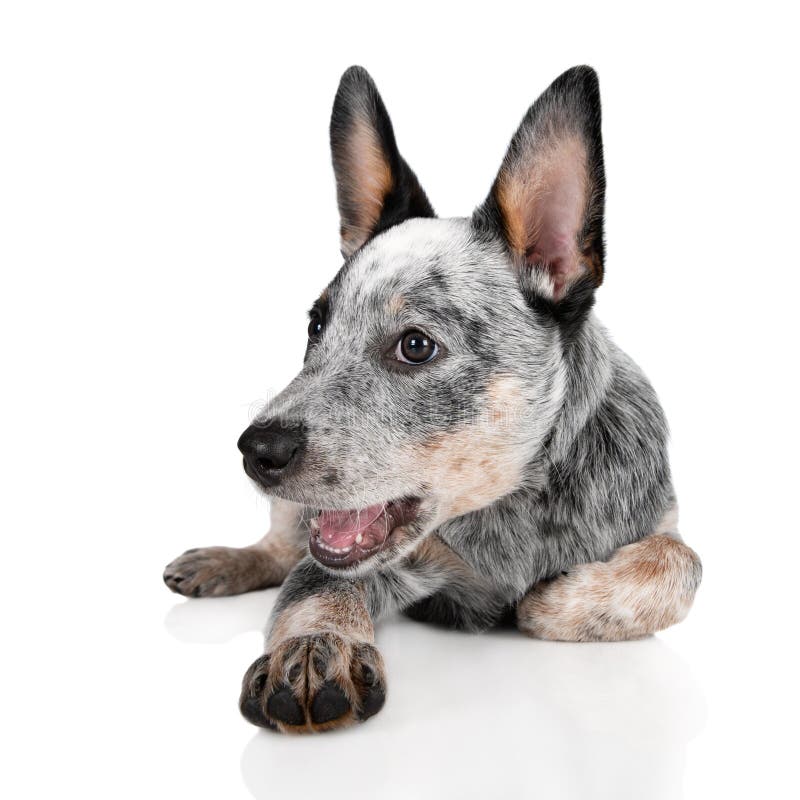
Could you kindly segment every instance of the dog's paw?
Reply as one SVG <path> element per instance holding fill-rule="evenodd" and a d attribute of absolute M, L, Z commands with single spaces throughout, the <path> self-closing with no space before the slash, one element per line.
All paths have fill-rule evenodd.
<path fill-rule="evenodd" d="M 188 550 L 169 564 L 165 569 L 163 577 L 165 583 L 173 591 L 188 597 L 217 597 L 239 594 L 269 585 L 269 556 L 263 552 L 250 548 L 208 547 Z"/>
<path fill-rule="evenodd" d="M 288 639 L 254 662 L 244 676 L 240 701 L 240 710 L 244 717 L 253 724 L 292 733 L 321 731 L 347 726 L 371 717 L 381 709 L 385 701 L 386 683 L 383 662 L 379 652 L 372 645 L 333 633 L 323 633 Z"/>

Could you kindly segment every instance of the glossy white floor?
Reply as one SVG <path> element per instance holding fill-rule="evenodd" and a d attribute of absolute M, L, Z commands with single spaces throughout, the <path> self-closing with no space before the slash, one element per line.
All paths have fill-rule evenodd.
<path fill-rule="evenodd" d="M 359 728 L 315 737 L 290 738 L 255 729 L 240 718 L 236 706 L 240 675 L 259 652 L 261 628 L 277 590 L 226 599 L 183 601 L 159 585 L 159 564 L 134 576 L 124 559 L 100 565 L 105 590 L 87 590 L 82 611 L 55 588 L 48 628 L 38 631 L 35 661 L 17 661 L 18 679 L 28 676 L 25 696 L 12 692 L 11 708 L 23 707 L 26 721 L 8 731 L 11 776 L 22 767 L 13 796 L 143 797 L 248 798 L 299 797 L 432 798 L 626 798 L 791 797 L 794 790 L 793 763 L 796 745 L 796 658 L 789 643 L 794 624 L 789 598 L 749 580 L 750 559 L 707 547 L 705 583 L 693 614 L 684 625 L 655 638 L 631 643 L 581 645 L 532 641 L 511 630 L 476 636 L 440 631 L 397 617 L 380 625 L 378 640 L 388 666 L 391 690 L 385 709 Z M 114 593 L 113 584 L 127 575 L 126 598 Z M 726 528 L 733 541 L 741 540 L 736 529 Z"/>
<path fill-rule="evenodd" d="M 555 798 L 680 798 L 684 783 L 694 790 L 687 796 L 708 797 L 706 790 L 719 785 L 719 776 L 707 772 L 712 762 L 725 755 L 715 769 L 730 771 L 729 755 L 719 752 L 720 738 L 741 749 L 739 727 L 727 711 L 729 692 L 739 690 L 735 679 L 725 689 L 682 653 L 682 636 L 675 636 L 617 645 L 575 645 L 530 641 L 512 631 L 473 636 L 437 631 L 401 618 L 385 622 L 378 637 L 391 677 L 391 692 L 385 711 L 359 729 L 300 741 L 250 729 L 235 717 L 236 675 L 257 649 L 256 636 L 244 632 L 258 628 L 275 595 L 269 592 L 242 598 L 178 603 L 165 615 L 164 658 L 170 660 L 158 695 L 170 709 L 169 718 L 192 720 L 174 745 L 174 735 L 165 731 L 161 756 L 173 764 L 175 789 L 202 791 L 234 774 L 254 797 L 265 798 L 296 790 L 304 796 L 407 798 L 520 797 L 539 795 Z M 709 668 L 718 660 L 710 653 Z"/>
<path fill-rule="evenodd" d="M 182 546 L 225 540 L 243 543 L 247 537 L 216 535 L 219 500 L 197 501 L 186 481 L 203 471 L 197 465 L 177 481 L 185 515 L 198 529 L 178 534 L 174 518 L 155 520 L 135 502 L 117 512 L 88 490 L 67 513 L 78 516 L 86 503 L 86 528 L 74 527 L 29 550 L 26 562 L 6 561 L 4 619 L 12 644 L 5 656 L 3 688 L 7 761 L 2 776 L 5 797 L 228 797 L 510 798 L 542 796 L 559 799 L 794 797 L 797 703 L 795 541 L 784 544 L 787 558 L 773 558 L 752 543 L 759 517 L 765 534 L 797 536 L 773 514 L 744 503 L 730 506 L 726 490 L 685 465 L 689 519 L 707 571 L 694 611 L 683 625 L 648 640 L 617 644 L 568 644 L 533 641 L 511 630 L 475 636 L 437 630 L 399 617 L 382 623 L 377 638 L 387 663 L 391 689 L 384 711 L 361 727 L 314 737 L 290 738 L 254 729 L 239 716 L 236 704 L 241 674 L 261 649 L 261 629 L 278 590 L 225 599 L 185 600 L 170 594 L 160 581 L 161 566 Z M 148 496 L 174 493 L 169 484 L 170 458 L 153 465 L 150 478 L 124 474 Z M 262 501 L 251 502 L 234 458 L 228 459 L 232 485 L 243 484 L 235 521 L 256 520 L 266 511 Z"/>
<path fill-rule="evenodd" d="M 3 649 L 0 688 L 2 798 L 419 798 L 678 799 L 797 797 L 798 658 L 797 367 L 798 338 L 796 29 L 787 4 L 536 4 L 364 3 L 293 4 L 157 1 L 47 3 L 0 3 L 0 268 L 0 404 L 0 547 Z M 232 599 L 184 601 L 161 583 L 163 565 L 192 545 L 250 544 L 266 529 L 267 507 L 243 475 L 234 442 L 266 395 L 284 386 L 303 361 L 307 308 L 339 267 L 336 211 L 327 140 L 329 107 L 342 69 L 359 61 L 371 70 L 383 94 L 401 147 L 442 216 L 467 214 L 486 194 L 511 134 L 528 105 L 555 76 L 572 64 L 591 63 L 601 75 L 607 184 L 607 278 L 598 293 L 598 315 L 653 380 L 672 426 L 672 461 L 685 540 L 703 557 L 706 578 L 687 622 L 650 640 L 616 645 L 572 645 L 531 641 L 510 630 L 471 637 L 390 618 L 377 631 L 391 681 L 386 708 L 362 727 L 314 738 L 285 739 L 249 726 L 236 710 L 241 675 L 261 649 L 260 632 L 277 590 Z"/>
<path fill-rule="evenodd" d="M 381 625 L 378 640 L 387 662 L 391 683 L 389 700 L 382 713 L 356 730 L 299 740 L 253 730 L 237 717 L 235 705 L 239 674 L 259 649 L 259 630 L 277 592 L 273 590 L 233 599 L 172 602 L 161 596 L 165 624 L 145 649 L 154 656 L 145 715 L 161 720 L 145 746 L 168 787 L 200 796 L 215 796 L 214 786 L 230 798 L 237 782 L 257 799 L 297 791 L 303 796 L 415 798 L 470 797 L 627 798 L 790 797 L 796 786 L 791 771 L 796 745 L 796 657 L 789 642 L 793 624 L 790 600 L 766 587 L 722 578 L 723 573 L 747 576 L 751 564 L 719 547 L 708 551 L 705 583 L 691 618 L 682 626 L 650 639 L 632 643 L 583 645 L 532 641 L 511 630 L 475 636 L 440 631 L 399 617 Z"/>
<path fill-rule="evenodd" d="M 406 620 L 391 620 L 382 626 L 379 639 L 391 677 L 391 694 L 384 711 L 361 729 L 300 741 L 252 730 L 235 718 L 236 675 L 258 645 L 243 629 L 259 627 L 274 592 L 245 598 L 177 604 L 166 615 L 165 657 L 173 662 L 166 672 L 176 682 L 161 694 L 173 717 L 193 719 L 179 749 L 165 743 L 164 755 L 178 759 L 195 772 L 188 783 L 202 789 L 228 771 L 241 770 L 241 781 L 255 797 L 265 798 L 293 788 L 309 796 L 408 798 L 515 797 L 543 794 L 548 797 L 677 798 L 706 735 L 714 736 L 717 723 L 708 730 L 709 693 L 702 675 L 674 644 L 658 639 L 614 646 L 582 646 L 530 641 L 510 631 L 477 637 L 436 631 Z M 726 718 L 715 711 L 715 724 Z M 178 783 L 189 789 L 185 776 Z"/>

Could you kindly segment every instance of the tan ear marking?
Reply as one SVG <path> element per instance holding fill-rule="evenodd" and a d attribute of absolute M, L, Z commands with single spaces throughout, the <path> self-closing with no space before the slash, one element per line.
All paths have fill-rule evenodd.
<path fill-rule="evenodd" d="M 580 136 L 573 134 L 563 134 L 549 141 L 528 143 L 529 150 L 501 168 L 495 189 L 495 198 L 503 218 L 509 245 L 521 265 L 544 267 L 550 272 L 557 295 L 584 273 L 590 270 L 594 275 L 598 270 L 599 257 L 589 251 L 589 258 L 579 251 L 578 242 L 588 201 L 589 187 L 586 146 Z"/>
<path fill-rule="evenodd" d="M 349 223 L 341 226 L 342 251 L 349 255 L 360 247 L 369 237 L 379 221 L 386 197 L 393 188 L 393 177 L 391 167 L 381 145 L 374 127 L 361 117 L 356 117 L 347 144 L 346 156 L 347 168 L 344 172 L 347 187 L 339 186 L 341 195 L 343 188 L 349 199 L 348 203 L 354 215 Z"/>
<path fill-rule="evenodd" d="M 477 212 L 476 219 L 481 226 L 496 230 L 504 239 L 512 257 L 512 263 L 524 280 L 526 291 L 554 301 L 562 300 L 573 284 L 588 276 L 587 287 L 590 291 L 602 281 L 604 250 L 603 234 L 605 186 L 601 128 L 601 111 L 598 79 L 594 70 L 586 66 L 577 66 L 561 74 L 528 109 L 512 139 L 487 201 Z M 590 300 L 590 294 L 582 293 L 579 299 Z"/>

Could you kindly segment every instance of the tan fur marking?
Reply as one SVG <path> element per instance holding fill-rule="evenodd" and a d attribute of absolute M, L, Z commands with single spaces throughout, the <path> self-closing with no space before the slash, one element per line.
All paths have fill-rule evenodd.
<path fill-rule="evenodd" d="M 370 123 L 360 118 L 355 119 L 348 141 L 347 169 L 342 172 L 348 177 L 345 193 L 349 198 L 349 207 L 357 214 L 350 224 L 341 228 L 342 248 L 348 256 L 354 252 L 368 239 L 377 224 L 381 214 L 386 196 L 391 191 L 393 184 L 393 175 L 375 130 Z"/>
<path fill-rule="evenodd" d="M 477 579 L 476 573 L 458 554 L 437 535 L 433 534 L 422 540 L 409 557 L 409 563 L 427 563 L 442 567 L 454 580 L 462 577 L 471 581 Z"/>
<path fill-rule="evenodd" d="M 504 221 L 509 245 L 518 257 L 523 259 L 532 241 L 535 241 L 536 231 L 528 227 L 528 221 L 536 218 L 532 210 L 544 190 L 542 182 L 532 175 L 526 179 L 520 180 L 518 175 L 503 169 L 497 178 L 496 199 Z"/>
<path fill-rule="evenodd" d="M 374 642 L 374 631 L 371 619 L 364 605 L 363 590 L 356 594 L 341 592 L 311 596 L 286 608 L 276 619 L 268 638 L 267 649 L 268 651 L 278 643 L 290 638 L 325 632 L 332 632 L 366 642 Z"/>
<path fill-rule="evenodd" d="M 608 561 L 577 565 L 566 574 L 534 586 L 517 607 L 518 626 L 524 632 L 537 638 L 571 641 L 615 641 L 639 638 L 663 629 L 684 619 L 690 608 L 701 577 L 701 562 L 695 552 L 673 536 L 659 533 L 618 549 Z"/>
<path fill-rule="evenodd" d="M 434 435 L 412 454 L 409 467 L 419 470 L 432 485 L 440 500 L 440 519 L 455 517 L 483 507 L 517 488 L 527 456 L 518 445 L 519 420 L 525 409 L 525 402 L 517 380 L 509 376 L 500 376 L 489 389 L 487 405 L 480 418 L 453 432 Z"/>
<path fill-rule="evenodd" d="M 301 523 L 302 507 L 289 501 L 273 498 L 271 502 L 270 531 L 258 542 L 247 549 L 263 551 L 271 557 L 281 570 L 285 571 L 284 577 L 298 562 L 302 557 L 305 551 L 305 543 L 302 536 L 298 535 L 298 527 Z"/>
<path fill-rule="evenodd" d="M 578 238 L 589 194 L 586 147 L 579 136 L 566 136 L 556 140 L 528 145 L 528 157 L 521 157 L 517 162 L 503 167 L 499 173 L 495 190 L 495 198 L 503 218 L 509 243 L 521 264 L 527 259 L 533 262 L 558 241 L 567 253 L 573 280 L 577 275 L 579 265 L 590 272 L 598 285 L 602 279 L 602 268 L 597 254 L 584 255 L 585 244 L 578 250 Z M 548 242 L 542 242 L 542 236 L 549 235 L 556 229 L 559 234 Z"/>
<path fill-rule="evenodd" d="M 599 287 L 602 283 L 604 275 L 604 268 L 598 251 L 592 249 L 585 243 L 581 257 L 583 265 L 594 278 L 595 285 Z"/>
<path fill-rule="evenodd" d="M 363 586 L 353 584 L 298 601 L 285 609 L 277 616 L 268 637 L 265 657 L 256 661 L 244 678 L 242 701 L 258 700 L 261 704 L 261 713 L 269 714 L 269 699 L 273 693 L 289 688 L 303 715 L 302 724 L 289 724 L 278 719 L 273 721 L 283 732 L 300 733 L 348 726 L 358 721 L 374 685 L 381 685 L 385 694 L 386 679 L 382 658 L 373 645 L 374 635 L 372 621 L 364 603 Z M 334 684 L 345 696 L 349 704 L 339 717 L 325 722 L 314 722 L 314 701 L 319 692 L 327 690 Z M 259 671 L 265 680 L 255 680 Z"/>
<path fill-rule="evenodd" d="M 359 720 L 371 686 L 380 685 L 385 693 L 386 681 L 385 668 L 379 652 L 371 645 L 346 636 L 328 632 L 290 638 L 278 643 L 269 654 L 268 660 L 258 659 L 245 674 L 242 700 L 249 695 L 260 699 L 262 711 L 268 709 L 269 698 L 273 693 L 288 686 L 303 712 L 304 721 L 299 724 L 288 724 L 278 720 L 272 720 L 281 731 L 294 734 L 328 730 L 352 725 Z M 314 699 L 326 684 L 334 684 L 343 692 L 349 703 L 349 707 L 340 717 L 324 722 L 314 722 L 312 710 Z M 368 666 L 373 676 L 368 684 L 365 677 L 364 666 Z M 266 680 L 253 685 L 259 674 Z"/>
<path fill-rule="evenodd" d="M 399 314 L 405 308 L 406 300 L 404 296 L 400 294 L 393 294 L 387 302 L 386 307 L 389 312 L 395 314 Z"/>
<path fill-rule="evenodd" d="M 197 597 L 228 596 L 279 585 L 305 553 L 305 539 L 299 527 L 301 522 L 300 506 L 285 501 L 273 500 L 270 532 L 257 543 L 245 548 L 219 547 L 197 548 L 186 552 L 168 565 L 165 571 L 165 581 L 172 590 L 184 595 Z"/>

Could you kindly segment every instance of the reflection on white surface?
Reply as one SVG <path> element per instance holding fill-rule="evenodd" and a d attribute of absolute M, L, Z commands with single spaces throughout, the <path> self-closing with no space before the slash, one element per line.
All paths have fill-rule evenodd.
<path fill-rule="evenodd" d="M 685 663 L 657 638 L 618 644 L 573 644 L 532 641 L 510 629 L 478 636 L 445 631 L 394 617 L 380 626 L 377 639 L 387 663 L 390 690 L 385 709 L 368 723 L 344 731 L 309 737 L 284 737 L 265 731 L 256 731 L 242 753 L 241 766 L 244 782 L 254 798 L 275 797 L 278 787 L 283 795 L 294 783 L 303 796 L 407 798 L 495 798 L 516 797 L 640 799 L 681 798 L 687 742 L 703 728 L 706 704 Z M 220 600 L 180 603 L 166 615 L 167 630 L 182 641 L 224 642 L 245 631 L 262 629 L 277 592 L 271 591 Z"/>
<path fill-rule="evenodd" d="M 229 641 L 237 635 L 251 631 L 264 631 L 269 614 L 277 594 L 277 590 L 259 591 L 233 597 L 201 599 L 194 599 L 177 603 L 169 610 L 164 622 L 169 633 L 182 642 L 206 644 L 221 643 Z"/>

